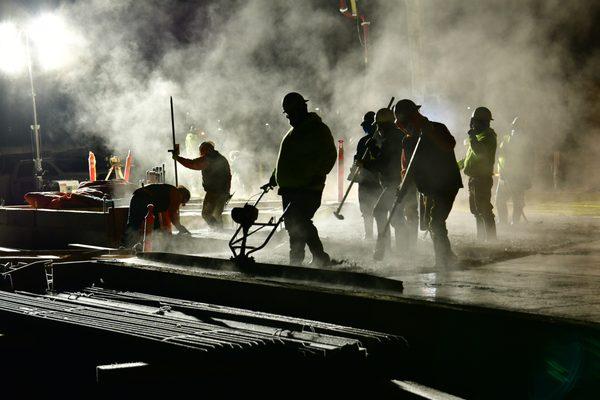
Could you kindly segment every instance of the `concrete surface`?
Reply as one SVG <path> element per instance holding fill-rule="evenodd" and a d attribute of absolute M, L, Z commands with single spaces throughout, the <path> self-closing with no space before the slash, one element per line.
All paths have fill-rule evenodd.
<path fill-rule="evenodd" d="M 464 203 L 459 200 L 448 221 L 449 235 L 461 262 L 455 267 L 443 270 L 434 269 L 431 240 L 421 232 L 416 251 L 410 254 L 390 254 L 383 262 L 374 262 L 371 257 L 374 243 L 363 239 L 362 223 L 356 204 L 351 204 L 343 211 L 347 219 L 340 221 L 331 216 L 332 206 L 323 206 L 314 219 L 326 248 L 333 257 L 344 260 L 342 265 L 335 267 L 344 270 L 368 273 L 403 280 L 405 289 L 402 296 L 436 302 L 472 305 L 518 311 L 553 317 L 566 318 L 600 325 L 600 220 L 598 216 L 549 213 L 526 209 L 529 222 L 516 226 L 498 226 L 498 241 L 491 243 L 480 243 L 475 240 L 474 220 Z M 287 263 L 288 246 L 284 231 L 277 239 L 256 255 L 257 261 L 271 263 Z M 207 251 L 196 251 L 188 247 L 181 252 L 222 258 L 229 257 L 229 252 L 213 247 Z M 211 233 L 204 230 L 198 237 L 210 237 Z M 311 260 L 308 249 L 306 264 Z M 221 239 L 226 241 L 226 235 L 221 235 Z"/>
<path fill-rule="evenodd" d="M 396 277 L 404 281 L 404 296 L 439 302 L 465 304 L 519 311 L 554 317 L 560 317 L 600 324 L 600 240 L 588 243 L 576 245 L 550 253 L 522 257 L 476 267 L 439 272 L 398 274 Z M 570 249 L 588 252 L 584 255 L 576 254 L 564 254 Z"/>

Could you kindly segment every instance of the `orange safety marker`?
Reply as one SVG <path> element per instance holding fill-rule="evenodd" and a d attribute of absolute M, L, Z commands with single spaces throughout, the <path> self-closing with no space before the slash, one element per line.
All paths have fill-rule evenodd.
<path fill-rule="evenodd" d="M 144 225 L 143 240 L 143 251 L 145 252 L 152 251 L 152 236 L 154 225 L 155 218 L 154 215 L 154 205 L 150 203 L 147 207 L 148 212 L 145 217 Z"/>
<path fill-rule="evenodd" d="M 125 168 L 124 179 L 126 182 L 129 182 L 132 163 L 132 157 L 131 152 L 129 149 L 125 164 Z"/>
<path fill-rule="evenodd" d="M 89 151 L 88 163 L 89 173 L 89 181 L 92 182 L 96 181 L 96 161 L 94 153 L 91 151 Z"/>

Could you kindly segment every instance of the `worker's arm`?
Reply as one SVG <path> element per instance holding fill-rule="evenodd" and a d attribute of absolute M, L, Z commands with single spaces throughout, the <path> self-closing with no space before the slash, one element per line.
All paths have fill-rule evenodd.
<path fill-rule="evenodd" d="M 176 227 L 180 234 L 190 234 L 189 230 L 180 223 L 179 209 L 179 205 L 175 208 L 169 209 L 169 214 L 171 221 L 172 224 Z"/>
<path fill-rule="evenodd" d="M 273 171 L 268 183 L 265 184 L 260 187 L 262 191 L 266 190 L 269 190 L 277 186 L 278 186 L 275 176 L 276 170 L 273 170 Z"/>
<path fill-rule="evenodd" d="M 177 161 L 183 166 L 190 169 L 195 170 L 202 170 L 206 168 L 208 163 L 207 158 L 204 156 L 194 159 L 188 159 L 177 155 L 173 157 Z"/>
<path fill-rule="evenodd" d="M 406 148 L 404 147 L 402 148 L 401 163 L 401 177 L 404 179 L 408 165 L 408 161 L 409 161 L 407 157 Z"/>
<path fill-rule="evenodd" d="M 494 145 L 496 140 L 495 135 L 487 130 L 484 131 L 478 134 L 471 129 L 468 134 L 469 136 L 469 143 L 472 150 L 477 156 L 482 155 L 490 151 Z"/>
<path fill-rule="evenodd" d="M 177 190 L 173 189 L 170 194 L 169 199 L 169 207 L 167 211 L 172 224 L 176 227 L 180 234 L 190 234 L 189 230 L 183 226 L 180 222 L 180 217 L 179 213 L 180 205 L 180 199 L 179 194 Z"/>

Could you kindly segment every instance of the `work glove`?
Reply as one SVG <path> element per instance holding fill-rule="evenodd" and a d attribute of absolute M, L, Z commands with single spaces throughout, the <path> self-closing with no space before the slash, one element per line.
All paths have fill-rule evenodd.
<path fill-rule="evenodd" d="M 269 183 L 271 182 L 267 183 L 261 186 L 260 189 L 263 191 L 268 191 L 273 189 L 273 186 Z"/>
<path fill-rule="evenodd" d="M 172 157 L 175 161 L 178 158 L 180 153 L 179 144 L 175 144 L 175 148 L 167 151 L 172 152 Z"/>
<path fill-rule="evenodd" d="M 277 186 L 277 183 L 275 178 L 275 174 L 273 173 L 270 178 L 269 182 L 261 186 L 260 189 L 264 191 L 268 191 L 272 189 Z"/>

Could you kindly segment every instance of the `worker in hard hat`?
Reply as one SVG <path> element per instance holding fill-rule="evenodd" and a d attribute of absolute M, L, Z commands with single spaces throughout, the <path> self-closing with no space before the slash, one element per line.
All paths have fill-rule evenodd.
<path fill-rule="evenodd" d="M 512 200 L 513 209 L 511 220 L 512 225 L 518 224 L 524 215 L 525 197 L 525 193 L 531 186 L 531 174 L 534 167 L 533 163 L 535 158 L 534 147 L 531 142 L 523 133 L 520 128 L 520 119 L 516 116 L 512 123 L 511 133 L 505 136 L 499 146 L 498 168 L 499 178 L 496 194 L 496 207 L 498 214 L 498 221 L 501 225 L 509 223 L 507 202 Z"/>
<path fill-rule="evenodd" d="M 159 216 L 161 213 L 165 213 L 171 224 L 175 226 L 180 234 L 189 234 L 189 230 L 180 223 L 179 211 L 180 207 L 185 205 L 190 200 L 190 193 L 188 189 L 181 185 L 177 187 L 169 184 L 149 184 L 134 191 L 130 203 L 127 224 L 125 234 L 122 242 L 124 246 L 130 247 L 140 242 L 142 238 L 145 218 L 148 212 L 148 204 L 154 205 L 154 228 L 161 228 Z M 166 227 L 168 221 L 163 221 Z"/>
<path fill-rule="evenodd" d="M 490 125 L 493 118 L 490 110 L 485 107 L 477 107 L 472 114 L 468 134 L 469 146 L 464 160 L 459 163 L 463 168 L 464 173 L 468 176 L 469 201 L 470 209 L 476 220 L 477 239 L 490 241 L 496 239 L 496 233 L 495 218 L 491 201 L 491 192 L 493 184 L 493 174 L 497 144 L 497 135 Z"/>
<path fill-rule="evenodd" d="M 222 213 L 226 204 L 230 197 L 231 177 L 231 172 L 229 163 L 226 158 L 217 151 L 213 142 L 205 141 L 200 144 L 199 149 L 200 157 L 193 159 L 188 159 L 180 156 L 174 151 L 173 158 L 183 166 L 190 169 L 202 171 L 202 185 L 206 193 L 202 206 L 202 217 L 211 228 L 220 229 L 223 227 Z"/>
<path fill-rule="evenodd" d="M 402 165 L 403 177 L 414 180 L 417 190 L 424 195 L 427 219 L 426 224 L 432 238 L 435 256 L 435 266 L 444 267 L 453 264 L 456 260 L 456 256 L 452 251 L 447 229 L 446 222 L 459 189 L 463 187 L 454 151 L 456 141 L 443 123 L 433 122 L 421 114 L 419 110 L 421 106 L 408 99 L 402 99 L 395 105 L 394 110 L 397 126 L 407 134 L 403 141 Z M 408 172 L 409 164 L 420 136 L 421 141 Z"/>
<path fill-rule="evenodd" d="M 497 141 L 496 134 L 490 125 L 492 120 L 492 112 L 486 107 L 477 107 L 471 116 L 470 128 L 467 133 L 469 146 L 465 158 L 459 161 L 459 165 L 469 178 L 469 207 L 475 218 L 477 229 L 477 239 L 491 241 L 496 239 L 496 225 L 491 198 L 492 192 L 494 169 L 494 163 L 496 159 L 496 151 Z"/>
<path fill-rule="evenodd" d="M 361 161 L 369 159 L 373 156 L 368 152 L 370 143 L 373 139 L 373 135 L 376 129 L 375 121 L 375 112 L 369 111 L 364 116 L 361 125 L 364 135 L 358 142 L 356 152 L 354 159 L 353 171 L 358 168 L 360 168 L 354 179 L 358 184 L 358 194 L 359 206 L 362 216 L 364 224 L 364 239 L 369 240 L 373 239 L 373 210 L 376 202 L 381 192 L 381 186 L 376 172 L 364 166 L 359 167 Z"/>
<path fill-rule="evenodd" d="M 282 139 L 276 166 L 269 182 L 261 188 L 280 186 L 278 192 L 282 196 L 283 208 L 287 210 L 284 217 L 285 227 L 290 237 L 290 265 L 301 265 L 305 256 L 305 248 L 307 245 L 313 256 L 311 266 L 323 266 L 332 264 L 330 256 L 325 252 L 312 218 L 320 206 L 327 173 L 331 171 L 336 161 L 337 153 L 333 137 L 328 127 L 315 112 L 308 112 L 306 101 L 302 95 L 296 92 L 286 94 L 282 103 L 283 112 L 289 121 L 291 128 Z"/>
<path fill-rule="evenodd" d="M 390 213 L 395 201 L 397 188 L 401 181 L 401 161 L 403 133 L 395 125 L 393 112 L 387 108 L 383 108 L 377 111 L 375 118 L 376 131 L 374 138 L 375 145 L 371 149 L 372 157 L 363 161 L 364 167 L 378 172 L 380 184 L 383 190 L 377 200 L 373 212 L 377 227 L 377 239 L 373 256 L 375 260 L 381 260 L 391 247 L 389 229 L 385 229 Z M 399 250 L 405 246 L 405 238 L 402 232 L 404 214 L 399 210 L 392 216 L 391 225 L 394 229 L 396 241 L 396 248 Z"/>

